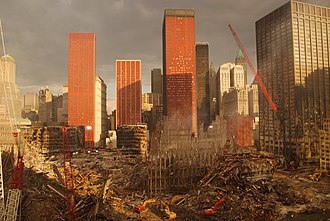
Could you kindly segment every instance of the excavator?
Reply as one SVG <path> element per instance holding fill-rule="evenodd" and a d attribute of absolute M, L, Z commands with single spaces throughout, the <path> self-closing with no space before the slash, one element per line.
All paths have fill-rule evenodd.
<path fill-rule="evenodd" d="M 151 203 L 155 203 L 157 201 L 154 199 L 150 199 L 146 200 L 141 204 L 135 208 L 136 212 L 140 213 L 146 209 L 147 204 Z"/>
<path fill-rule="evenodd" d="M 176 213 L 172 212 L 169 207 L 164 201 L 160 201 L 161 210 L 165 213 L 164 220 L 168 221 L 176 219 L 177 216 Z M 139 213 L 140 213 L 146 210 L 146 206 L 150 203 L 156 203 L 156 200 L 154 199 L 149 199 L 147 200 L 146 200 L 141 204 L 135 208 L 135 211 Z M 170 200 L 170 205 L 173 202 L 179 200 L 177 199 L 182 199 L 182 197 L 173 197 L 171 201 Z"/>
<path fill-rule="evenodd" d="M 207 209 L 206 209 L 202 212 L 206 215 L 213 215 L 217 213 L 217 210 L 220 205 L 227 200 L 224 198 L 222 198 L 216 202 L 211 208 Z"/>
<path fill-rule="evenodd" d="M 164 209 L 165 215 L 164 220 L 168 220 L 167 221 L 176 219 L 177 216 L 175 212 L 174 214 L 174 212 L 170 211 L 169 207 L 165 202 L 161 201 L 161 205 Z"/>
<path fill-rule="evenodd" d="M 309 175 L 311 180 L 314 181 L 318 182 L 320 179 L 322 175 L 322 172 L 316 172 L 314 173 L 310 175 Z"/>

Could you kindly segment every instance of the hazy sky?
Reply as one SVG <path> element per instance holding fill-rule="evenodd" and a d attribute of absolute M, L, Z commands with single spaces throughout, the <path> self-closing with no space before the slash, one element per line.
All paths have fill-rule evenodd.
<path fill-rule="evenodd" d="M 255 21 L 287 2 L 289 0 L 1 0 L 0 7 L 0 19 L 2 20 L 5 38 L 6 50 L 16 61 L 17 69 L 17 82 L 22 94 L 29 92 L 38 92 L 39 88 L 48 85 L 51 91 L 55 94 L 61 93 L 62 84 L 67 82 L 67 70 L 68 38 L 69 32 L 94 32 L 96 36 L 96 71 L 106 82 L 108 89 L 108 110 L 113 109 L 115 97 L 115 59 L 142 59 L 143 91 L 150 92 L 150 72 L 152 68 L 162 67 L 162 31 L 163 13 L 165 8 L 175 8 L 196 9 L 195 23 L 196 41 L 209 42 L 210 50 L 210 59 L 217 69 L 220 64 L 234 60 L 238 49 L 227 27 L 230 22 L 248 51 L 252 61 L 255 61 Z M 310 2 L 319 2 L 325 5 L 329 5 L 329 0 L 314 0 Z M 249 74 L 249 82 L 253 76 Z"/>

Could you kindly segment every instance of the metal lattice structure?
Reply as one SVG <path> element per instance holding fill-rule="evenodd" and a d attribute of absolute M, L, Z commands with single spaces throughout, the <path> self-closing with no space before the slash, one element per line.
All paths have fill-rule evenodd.
<path fill-rule="evenodd" d="M 3 179 L 2 162 L 2 154 L 0 150 L 0 219 L 1 221 L 4 214 L 5 207 L 4 200 L 5 200 L 4 197 L 4 192 Z"/>
<path fill-rule="evenodd" d="M 65 127 L 62 127 L 63 150 L 64 156 L 64 172 L 65 176 L 66 192 L 66 204 L 68 216 L 68 220 L 70 221 L 72 220 L 77 221 L 77 218 L 75 208 L 75 203 L 74 182 L 74 176 L 72 167 L 71 162 L 71 155 L 69 142 L 68 133 L 67 127 L 63 126 Z"/>

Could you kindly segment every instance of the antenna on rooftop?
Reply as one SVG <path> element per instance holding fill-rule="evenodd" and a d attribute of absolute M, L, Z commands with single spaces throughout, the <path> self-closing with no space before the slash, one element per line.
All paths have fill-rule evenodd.
<path fill-rule="evenodd" d="M 4 40 L 3 31 L 1 19 L 0 20 L 0 28 L 1 32 L 2 46 L 4 54 L 5 56 L 6 54 L 5 45 Z"/>

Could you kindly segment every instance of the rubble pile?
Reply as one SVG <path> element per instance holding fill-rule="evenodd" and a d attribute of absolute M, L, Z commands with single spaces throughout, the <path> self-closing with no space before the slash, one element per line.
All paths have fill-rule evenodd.
<path fill-rule="evenodd" d="M 171 214 L 175 214 L 177 220 L 276 220 L 283 216 L 283 207 L 288 211 L 292 211 L 296 208 L 302 208 L 306 211 L 314 211 L 322 200 L 326 202 L 325 194 L 329 194 L 327 186 L 322 189 L 318 188 L 320 196 L 315 198 L 315 188 L 310 188 L 306 191 L 302 191 L 298 185 L 304 183 L 310 186 L 310 181 L 299 177 L 291 176 L 292 172 L 278 172 L 273 176 L 275 166 L 273 156 L 268 153 L 259 152 L 239 153 L 216 156 L 220 158 L 208 169 L 206 175 L 185 195 L 173 195 L 157 194 L 153 199 L 155 203 L 146 204 L 146 208 L 143 212 L 137 213 L 135 209 L 150 199 L 145 184 L 148 169 L 152 163 L 143 161 L 141 156 L 132 157 L 119 150 L 106 150 L 86 149 L 72 155 L 71 161 L 74 169 L 75 183 L 76 209 L 78 220 L 163 220 Z M 48 157 L 41 153 L 38 148 L 26 146 L 24 158 L 25 162 L 22 202 L 22 220 L 27 221 L 37 220 L 46 221 L 56 221 L 65 220 L 67 209 L 65 205 L 65 179 L 63 171 L 63 156 L 59 154 Z M 6 177 L 12 172 L 13 157 L 6 157 L 2 157 Z M 214 214 L 206 214 L 205 210 L 213 208 Z M 213 206 L 222 198 L 223 202 L 217 208 Z M 324 193 L 321 198 L 321 189 Z M 326 208 L 327 203 L 321 208 Z M 4 188 L 8 190 L 8 184 Z"/>
<path fill-rule="evenodd" d="M 122 220 L 128 217 L 138 217 L 130 203 L 137 198 L 142 199 L 141 185 L 142 181 L 139 177 L 139 165 L 143 162 L 138 158 L 132 158 L 128 157 L 119 151 L 108 152 L 102 151 L 102 153 L 93 151 L 87 153 L 79 153 L 72 158 L 72 164 L 74 165 L 75 183 L 76 208 L 78 220 L 89 220 L 93 219 L 104 220 L 111 218 L 114 220 Z M 64 220 L 66 212 L 65 199 L 65 179 L 64 175 L 61 154 L 48 158 L 41 154 L 32 151 L 26 154 L 26 168 L 24 172 L 23 201 L 22 208 L 24 221 L 36 220 Z"/>
<path fill-rule="evenodd" d="M 204 178 L 200 182 L 196 189 L 192 191 L 183 203 L 173 208 L 178 211 L 185 211 L 186 214 L 201 214 L 199 219 L 203 220 L 203 216 L 207 220 L 274 220 L 278 215 L 278 205 L 289 205 L 304 204 L 308 202 L 303 193 L 294 192 L 288 184 L 281 181 L 274 181 L 271 176 L 273 159 L 268 153 L 250 153 L 248 154 L 240 154 L 229 157 L 224 160 L 219 160 Z M 211 208 L 221 197 L 226 200 L 221 204 L 214 215 L 209 215 L 203 214 L 203 210 Z M 259 176 L 261 171 L 269 176 Z"/>

